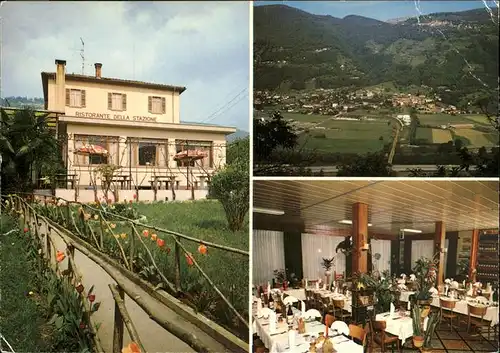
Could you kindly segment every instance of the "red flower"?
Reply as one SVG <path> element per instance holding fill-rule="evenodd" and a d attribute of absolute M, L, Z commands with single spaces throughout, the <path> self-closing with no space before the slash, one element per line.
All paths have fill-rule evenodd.
<path fill-rule="evenodd" d="M 137 197 L 137 195 L 135 193 L 133 196 L 133 199 L 136 199 Z"/>
<path fill-rule="evenodd" d="M 84 286 L 80 283 L 78 283 L 76 287 L 76 289 L 78 293 L 82 293 L 84 289 Z"/>
<path fill-rule="evenodd" d="M 188 266 L 192 266 L 194 265 L 193 258 L 191 253 L 189 253 L 185 254 L 185 255 Z"/>
<path fill-rule="evenodd" d="M 131 200 L 128 202 L 131 204 L 134 202 Z"/>
<path fill-rule="evenodd" d="M 165 245 L 165 241 L 163 239 L 159 238 L 157 240 L 157 244 L 159 248 L 160 246 L 160 248 L 164 246 Z"/>
<path fill-rule="evenodd" d="M 24 233 L 26 233 L 30 230 L 29 229 L 25 227 L 24 229 Z"/>
<path fill-rule="evenodd" d="M 94 294 L 90 294 L 88 297 L 88 298 L 91 303 L 95 301 L 95 296 Z"/>
<path fill-rule="evenodd" d="M 207 247 L 205 245 L 201 244 L 200 246 L 199 244 L 198 251 L 199 253 L 203 255 L 206 255 L 208 250 L 207 251 Z"/>

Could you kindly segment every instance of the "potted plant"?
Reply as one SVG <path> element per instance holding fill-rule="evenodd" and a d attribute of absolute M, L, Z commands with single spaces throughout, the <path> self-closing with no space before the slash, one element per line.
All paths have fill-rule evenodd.
<path fill-rule="evenodd" d="M 381 277 L 377 272 L 370 274 L 361 274 L 359 280 L 364 286 L 373 289 L 376 301 L 375 307 L 377 312 L 388 312 L 390 309 L 390 304 L 398 302 L 399 296 L 395 286 L 394 287 L 392 279 L 389 275 L 388 271 L 384 271 Z"/>
<path fill-rule="evenodd" d="M 430 289 L 434 287 L 437 276 L 436 277 L 436 272 L 437 264 L 436 257 L 440 255 L 437 252 L 432 259 L 428 259 L 423 257 L 417 260 L 413 270 L 415 277 L 414 285 L 415 289 L 415 293 L 413 296 L 418 305 L 430 305 L 432 298 L 432 293 L 429 292 Z"/>
<path fill-rule="evenodd" d="M 433 336 L 436 328 L 440 320 L 440 316 L 439 318 L 440 313 L 438 311 L 434 312 L 433 312 L 429 315 L 426 329 L 424 333 L 424 339 L 422 348 L 422 352 L 430 352 L 432 347 L 430 343 Z"/>
<path fill-rule="evenodd" d="M 334 260 L 335 258 L 333 257 L 329 259 L 327 258 L 322 258 L 322 266 L 325 270 L 325 275 L 327 276 L 331 275 L 331 271 L 330 271 Z"/>
<path fill-rule="evenodd" d="M 284 269 L 278 269 L 273 271 L 275 279 L 276 279 L 275 286 L 276 287 L 282 287 L 283 284 L 286 280 L 286 273 Z"/>
<path fill-rule="evenodd" d="M 420 348 L 423 346 L 424 342 L 424 337 L 422 333 L 422 325 L 420 309 L 417 304 L 412 307 L 412 311 L 413 333 L 413 343 L 416 348 Z"/>

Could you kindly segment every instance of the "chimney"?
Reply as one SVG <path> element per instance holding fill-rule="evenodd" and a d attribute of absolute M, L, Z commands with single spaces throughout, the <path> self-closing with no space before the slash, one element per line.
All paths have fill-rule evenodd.
<path fill-rule="evenodd" d="M 56 82 L 55 87 L 56 85 L 55 94 L 55 109 L 59 111 L 65 111 L 66 96 L 65 83 L 65 72 L 66 60 L 61 60 L 55 59 L 56 69 Z"/>
<path fill-rule="evenodd" d="M 97 78 L 101 78 L 101 75 L 102 63 L 96 63 L 94 64 L 95 66 L 95 77 Z"/>

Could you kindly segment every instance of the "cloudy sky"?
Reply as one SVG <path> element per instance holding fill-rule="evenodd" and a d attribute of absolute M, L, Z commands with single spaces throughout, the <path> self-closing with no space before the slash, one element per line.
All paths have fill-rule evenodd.
<path fill-rule="evenodd" d="M 81 38 L 85 41 L 85 74 L 92 75 L 94 71 L 93 63 L 102 62 L 102 76 L 186 86 L 187 90 L 181 96 L 181 120 L 212 123 L 233 126 L 248 131 L 249 115 L 249 4 L 245 2 L 199 2 L 193 3 L 145 2 L 2 2 L 0 13 L 3 23 L 3 96 L 43 97 L 40 71 L 55 71 L 54 59 L 67 60 L 67 73 L 82 73 L 82 61 L 80 56 Z"/>

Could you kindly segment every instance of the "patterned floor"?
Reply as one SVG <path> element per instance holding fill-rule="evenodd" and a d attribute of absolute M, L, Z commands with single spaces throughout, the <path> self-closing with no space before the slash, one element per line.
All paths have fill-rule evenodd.
<path fill-rule="evenodd" d="M 493 328 L 491 330 L 489 340 L 487 334 L 487 328 L 483 329 L 484 333 L 475 335 L 466 333 L 467 327 L 465 323 L 461 323 L 458 325 L 450 332 L 450 328 L 448 324 L 444 322 L 436 329 L 436 336 L 431 342 L 432 348 L 432 353 L 458 353 L 473 352 L 494 353 L 499 352 L 498 335 L 495 335 Z M 410 339 L 403 348 L 402 353 L 414 352 L 412 353 L 418 352 L 416 348 L 411 348 L 412 344 Z M 375 345 L 372 352 L 377 353 L 381 352 L 381 349 Z M 257 345 L 262 344 L 255 335 L 254 337 L 254 341 Z M 392 352 L 391 347 L 386 347 L 386 353 Z M 261 352 L 267 352 L 263 348 Z M 393 352 L 397 352 L 396 347 Z M 254 353 L 256 350 L 254 345 L 254 347 Z"/>
<path fill-rule="evenodd" d="M 465 323 L 461 323 L 450 332 L 450 328 L 448 324 L 444 322 L 436 329 L 436 336 L 431 342 L 433 353 L 448 353 L 481 352 L 486 352 L 490 353 L 499 352 L 498 347 L 498 337 L 491 328 L 489 340 L 487 336 L 487 328 L 483 329 L 484 334 L 477 334 L 475 335 L 466 333 L 467 327 Z M 417 349 L 413 348 L 407 348 L 412 346 L 411 340 L 409 340 L 401 352 L 417 352 Z M 373 352 L 382 352 L 378 347 L 373 349 Z M 391 352 L 391 348 L 387 347 L 385 352 Z"/>

